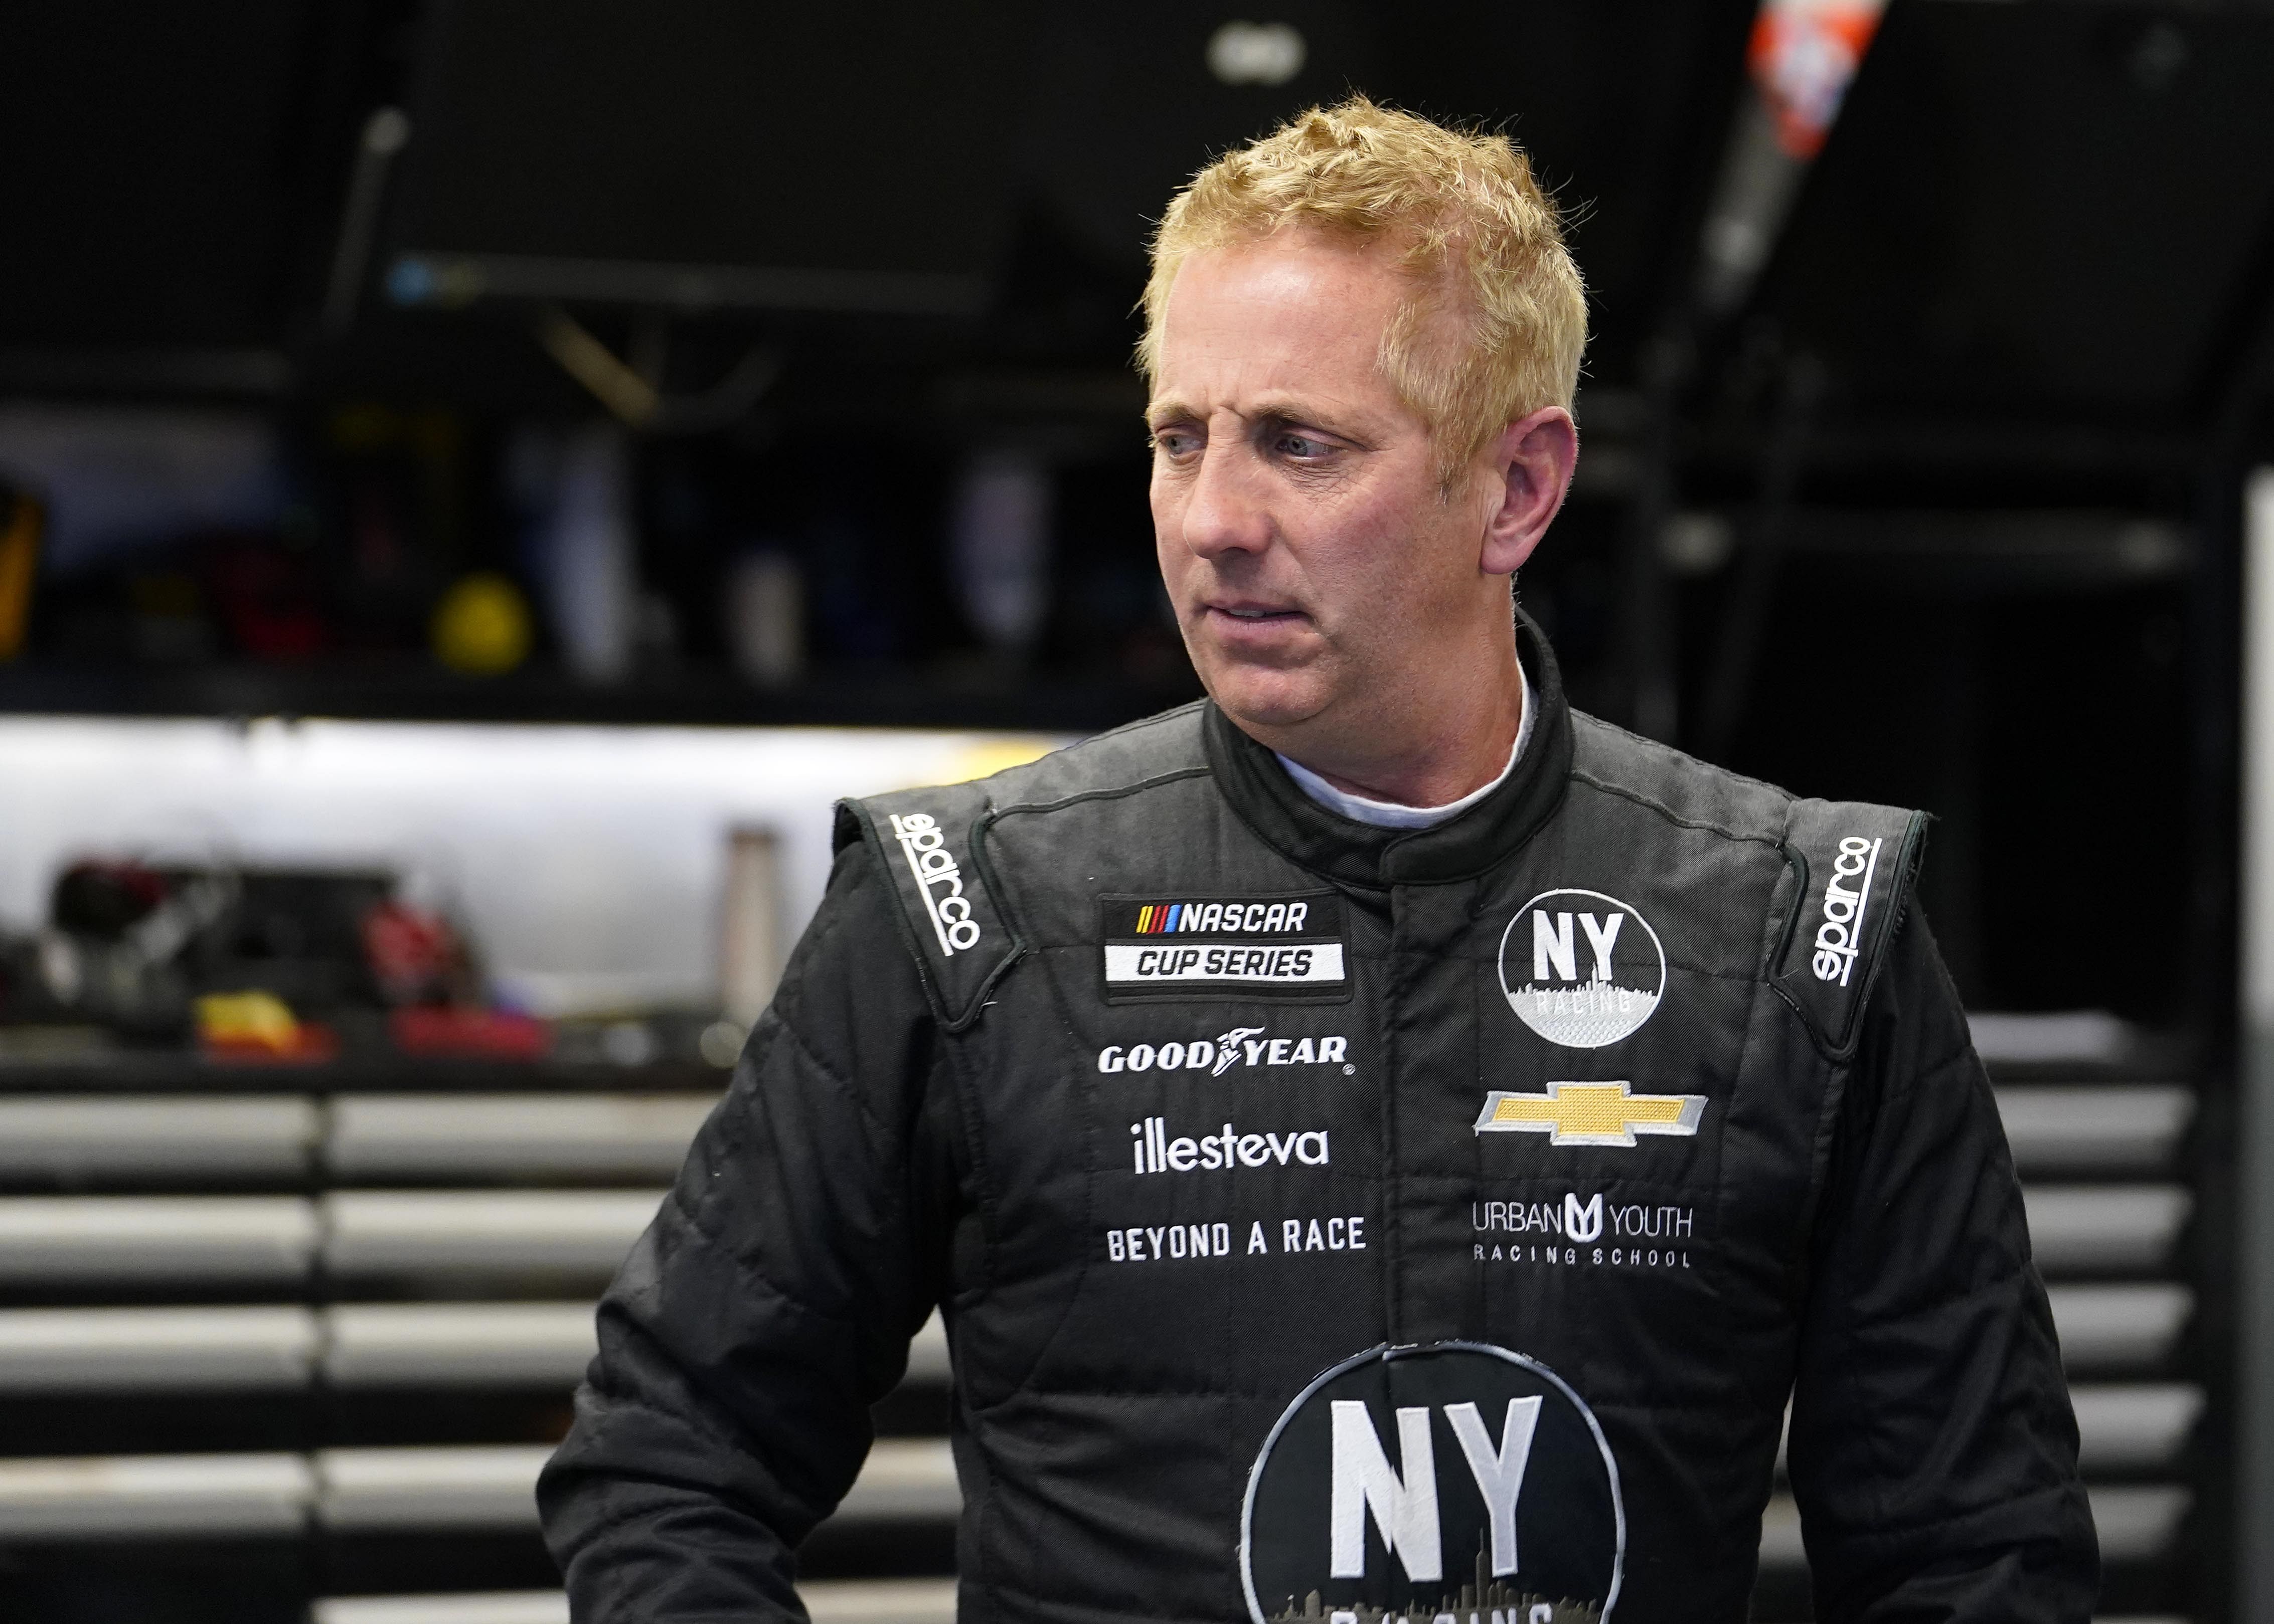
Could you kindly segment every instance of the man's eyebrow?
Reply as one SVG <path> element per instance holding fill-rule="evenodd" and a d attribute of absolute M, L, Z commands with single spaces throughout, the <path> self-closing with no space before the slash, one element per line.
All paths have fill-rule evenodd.
<path fill-rule="evenodd" d="M 1252 416 L 1255 423 L 1311 427 L 1357 442 L 1368 441 L 1372 432 L 1367 414 L 1315 402 L 1305 402 L 1276 396 L 1257 402 Z"/>
<path fill-rule="evenodd" d="M 1147 407 L 1144 417 L 1148 426 L 1156 427 L 1164 423 L 1191 418 L 1196 415 L 1191 408 L 1181 402 L 1171 397 L 1152 402 Z"/>

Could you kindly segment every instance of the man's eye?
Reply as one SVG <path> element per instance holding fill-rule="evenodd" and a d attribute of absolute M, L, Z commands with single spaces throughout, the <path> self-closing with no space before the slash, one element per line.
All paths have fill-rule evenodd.
<path fill-rule="evenodd" d="M 1153 437 L 1156 447 L 1167 455 L 1175 456 L 1185 455 L 1197 446 L 1197 437 L 1187 431 L 1174 429 L 1163 429 L 1156 432 Z"/>
<path fill-rule="evenodd" d="M 1299 459 L 1314 459 L 1326 455 L 1330 448 L 1324 440 L 1308 436 L 1291 433 L 1280 435 L 1276 445 L 1283 455 Z"/>

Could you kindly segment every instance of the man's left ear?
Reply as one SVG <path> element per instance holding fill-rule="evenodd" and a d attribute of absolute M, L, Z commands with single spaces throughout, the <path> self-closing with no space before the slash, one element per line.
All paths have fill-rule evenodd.
<path fill-rule="evenodd" d="M 1570 412 L 1558 405 L 1540 409 L 1508 425 L 1488 448 L 1491 465 L 1502 474 L 1500 500 L 1487 519 L 1480 557 L 1480 570 L 1490 575 L 1511 575 L 1532 554 L 1562 506 L 1572 478 L 1577 453 L 1577 431 Z"/>

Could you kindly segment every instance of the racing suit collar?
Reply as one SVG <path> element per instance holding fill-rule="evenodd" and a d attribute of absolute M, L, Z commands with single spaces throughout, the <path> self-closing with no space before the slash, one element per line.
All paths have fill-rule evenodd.
<path fill-rule="evenodd" d="M 1532 741 L 1505 782 L 1479 803 L 1440 825 L 1412 831 L 1376 828 L 1344 817 L 1314 802 L 1292 781 L 1267 748 L 1240 730 L 1212 701 L 1205 706 L 1204 742 L 1211 770 L 1231 807 L 1265 842 L 1303 867 L 1338 881 L 1374 889 L 1402 883 L 1436 883 L 1473 879 L 1514 854 L 1555 810 L 1566 788 L 1573 750 L 1570 718 L 1554 653 L 1535 624 L 1520 608 L 1516 612 L 1519 650 L 1540 709 Z"/>

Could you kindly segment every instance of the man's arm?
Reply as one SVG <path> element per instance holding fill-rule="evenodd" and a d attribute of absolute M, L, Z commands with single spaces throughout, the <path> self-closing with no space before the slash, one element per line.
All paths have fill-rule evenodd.
<path fill-rule="evenodd" d="M 2022 1199 L 1994 1101 L 1925 921 L 1914 913 L 1889 943 L 1841 1121 L 1812 1257 L 1791 1425 L 1789 1462 L 1814 1579 L 1818 1618 L 1826 1624 L 2085 1623 L 2097 1591 L 2097 1542 L 2077 1470 L 2077 1437 L 2044 1292 L 2030 1259 Z"/>
<path fill-rule="evenodd" d="M 566 1576 L 578 1624 L 786 1619 L 802 1615 L 792 1585 L 794 1548 L 851 1486 L 872 1440 L 868 1407 L 902 1376 L 909 1340 L 941 1293 L 953 1192 L 932 1088 L 933 1025 L 873 851 L 858 841 L 840 854 L 825 901 L 738 1064 L 729 1093 L 698 1135 L 674 1189 L 599 1305 L 599 1352 L 577 1397 L 576 1422 L 538 1488 L 547 1540 Z"/>

